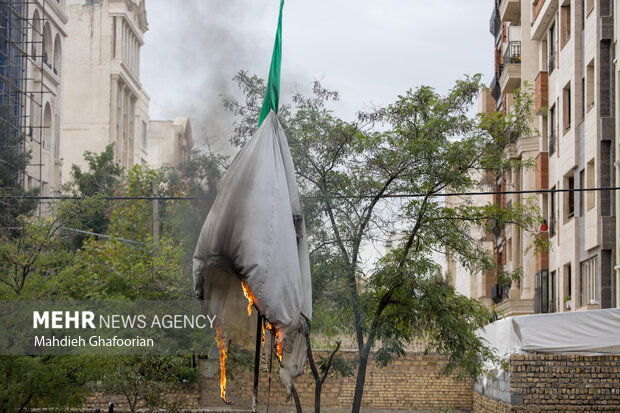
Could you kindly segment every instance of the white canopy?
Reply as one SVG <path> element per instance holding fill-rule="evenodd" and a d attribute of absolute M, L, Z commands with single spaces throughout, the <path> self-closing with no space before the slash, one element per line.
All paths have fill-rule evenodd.
<path fill-rule="evenodd" d="M 526 315 L 510 317 L 496 321 L 479 331 L 479 335 L 485 338 L 491 346 L 495 348 L 502 357 L 506 357 L 511 354 L 528 353 L 573 354 L 599 355 L 612 354 L 620 354 L 620 308 L 609 309 L 545 314 Z"/>

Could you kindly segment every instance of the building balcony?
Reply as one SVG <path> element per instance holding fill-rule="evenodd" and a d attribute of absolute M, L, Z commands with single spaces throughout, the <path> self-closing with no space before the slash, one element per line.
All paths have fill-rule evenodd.
<path fill-rule="evenodd" d="M 532 25 L 531 32 L 531 40 L 541 40 L 543 37 L 550 23 L 555 16 L 558 9 L 558 0 L 538 0 L 537 9 L 539 11 Z"/>
<path fill-rule="evenodd" d="M 501 22 L 509 22 L 513 24 L 518 24 L 520 21 L 520 0 L 501 0 L 499 4 L 499 13 Z"/>
<path fill-rule="evenodd" d="M 520 86 L 521 78 L 521 42 L 519 41 L 508 42 L 504 55 L 504 63 L 499 82 L 502 93 L 511 93 Z"/>
<path fill-rule="evenodd" d="M 491 86 L 491 95 L 492 97 L 495 101 L 497 104 L 500 100 L 501 96 L 501 89 L 499 83 L 500 73 L 496 73 L 492 81 Z"/>
<path fill-rule="evenodd" d="M 544 71 L 540 71 L 535 80 L 535 110 L 538 115 L 543 114 L 545 110 L 548 105 L 548 72 Z"/>
<path fill-rule="evenodd" d="M 521 64 L 521 41 L 511 41 L 507 43 L 505 53 L 504 51 L 503 61 L 504 65 L 515 63 Z"/>
<path fill-rule="evenodd" d="M 499 36 L 500 38 L 501 30 L 501 22 L 499 12 L 496 6 L 495 8 L 494 6 L 493 11 L 490 20 L 490 32 L 494 37 L 497 43 Z"/>

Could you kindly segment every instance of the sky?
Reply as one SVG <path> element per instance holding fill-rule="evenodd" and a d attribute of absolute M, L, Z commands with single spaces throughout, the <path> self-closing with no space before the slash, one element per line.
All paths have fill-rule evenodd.
<path fill-rule="evenodd" d="M 428 85 L 440 92 L 448 91 L 456 80 L 467 74 L 481 73 L 485 82 L 490 84 L 493 74 L 493 39 L 488 29 L 493 5 L 490 0 L 285 0 L 283 16 L 283 42 L 281 102 L 288 102 L 294 90 L 309 90 L 314 79 L 320 79 L 325 86 L 340 93 L 341 99 L 329 108 L 346 120 L 353 120 L 356 112 L 374 105 L 386 105 L 394 101 L 398 95 L 421 85 Z M 195 144 L 202 145 L 208 139 L 212 150 L 231 153 L 227 142 L 231 135 L 233 118 L 223 110 L 221 95 L 238 93 L 232 78 L 240 69 L 267 78 L 278 17 L 279 0 L 146 0 L 148 27 L 141 57 L 141 81 L 150 98 L 150 119 L 159 120 L 190 117 Z"/>

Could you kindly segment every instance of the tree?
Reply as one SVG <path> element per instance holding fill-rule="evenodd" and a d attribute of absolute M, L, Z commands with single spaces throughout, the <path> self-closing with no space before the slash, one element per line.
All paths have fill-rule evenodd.
<path fill-rule="evenodd" d="M 180 356 L 163 356 L 149 355 L 147 356 L 132 356 L 116 357 L 109 359 L 110 367 L 101 382 L 101 388 L 105 394 L 121 394 L 126 398 L 131 412 L 136 412 L 140 403 L 149 408 L 167 408 L 167 411 L 179 411 L 178 401 L 172 401 L 168 399 L 169 394 L 175 389 L 179 381 L 179 375 L 184 372 L 186 359 Z"/>
<path fill-rule="evenodd" d="M 18 216 L 27 214 L 36 208 L 38 201 L 27 197 L 39 195 L 39 187 L 25 189 L 21 179 L 31 159 L 31 152 L 25 149 L 26 140 L 15 125 L 16 116 L 8 105 L 0 105 L 0 196 L 7 196 L 7 198 L 0 198 L 0 235 L 11 236 L 15 231 L 13 227 L 17 226 L 15 221 Z"/>
<path fill-rule="evenodd" d="M 101 200 L 97 198 L 92 198 L 86 200 L 58 202 L 52 206 L 49 216 L 45 217 L 20 216 L 14 219 L 18 226 L 12 237 L 2 237 L 0 244 L 0 299 L 33 299 L 53 296 L 57 287 L 58 273 L 73 260 L 73 255 L 69 248 L 71 240 L 71 234 L 65 230 L 77 223 L 81 218 L 81 214 L 87 214 L 100 207 Z"/>
<path fill-rule="evenodd" d="M 135 199 L 117 201 L 108 207 L 109 221 L 107 233 L 108 238 L 90 236 L 85 240 L 72 265 L 65 268 L 61 276 L 62 293 L 74 299 L 173 299 L 190 295 L 191 287 L 188 278 L 190 261 L 185 259 L 191 238 L 180 228 L 186 219 L 194 219 L 195 212 L 190 209 L 188 201 L 172 200 L 162 205 L 160 218 L 161 236 L 157 240 L 153 238 L 152 229 L 153 212 L 152 201 Z M 137 165 L 128 172 L 124 184 L 118 190 L 121 196 L 132 197 L 151 196 L 153 182 L 159 182 L 160 196 L 185 196 L 183 190 L 169 178 L 169 171 L 165 168 L 157 170 Z"/>
<path fill-rule="evenodd" d="M 78 408 L 83 405 L 88 389 L 83 385 L 98 376 L 101 371 L 101 364 L 96 358 L 79 356 L 0 356 L 0 413 L 7 413 L 22 412 L 33 407 L 57 408 L 72 407 Z"/>
<path fill-rule="evenodd" d="M 187 221 L 195 223 L 206 216 L 210 203 L 173 200 L 161 205 L 161 237 L 157 242 L 151 237 L 152 201 L 130 200 L 110 202 L 103 197 L 117 194 L 135 197 L 151 195 L 153 179 L 158 181 L 162 196 L 185 196 L 210 197 L 214 191 L 223 158 L 193 155 L 183 169 L 162 168 L 158 170 L 136 166 L 123 178 L 121 169 L 114 162 L 112 145 L 101 154 L 85 153 L 88 168 L 85 172 L 74 165 L 72 191 L 83 199 L 57 200 L 43 218 L 25 214 L 12 217 L 12 232 L 0 232 L 0 299 L 147 299 L 171 299 L 190 296 L 191 287 L 190 273 L 191 255 L 200 226 L 187 225 Z M 126 395 L 136 394 L 136 389 L 130 390 L 131 377 L 139 377 L 137 397 L 151 405 L 173 407 L 161 392 L 184 378 L 192 378 L 184 358 L 174 357 L 109 358 L 66 356 L 0 356 L 0 413 L 20 411 L 34 407 L 59 408 L 81 406 L 89 389 L 85 383 L 103 379 L 107 388 L 122 386 Z M 94 230 L 109 237 L 83 237 L 78 245 L 73 244 L 74 230 L 80 228 Z"/>
<path fill-rule="evenodd" d="M 488 229 L 488 221 L 495 220 L 500 226 L 510 221 L 535 234 L 541 221 L 534 204 L 528 199 L 503 209 L 495 205 L 447 205 L 440 200 L 447 190 L 458 192 L 489 189 L 474 178 L 478 172 L 501 173 L 515 165 L 505 158 L 504 147 L 514 141 L 516 136 L 528 136 L 528 119 L 501 115 L 471 117 L 467 114 L 483 86 L 478 75 L 461 80 L 443 97 L 427 85 L 408 91 L 389 106 L 360 114 L 354 123 L 348 123 L 334 116 L 326 105 L 339 95 L 314 82 L 312 97 L 296 92 L 291 106 L 285 106 L 279 115 L 288 138 L 304 199 L 312 251 L 313 276 L 331 284 L 329 306 L 337 309 L 337 322 L 355 336 L 358 347 L 357 377 L 352 412 L 360 412 L 369 355 L 375 350 L 378 363 L 387 364 L 393 357 L 403 355 L 406 344 L 417 339 L 425 340 L 428 350 L 449 356 L 445 371 L 476 377 L 480 374 L 482 365 L 493 354 L 474 333 L 488 320 L 488 312 L 477 302 L 458 295 L 443 279 L 432 256 L 449 250 L 467 269 L 486 271 L 497 270 L 492 254 L 468 234 L 472 228 Z M 245 95 L 244 100 L 225 99 L 225 106 L 240 118 L 235 124 L 233 143 L 243 144 L 255 130 L 263 81 L 241 71 L 235 78 Z M 399 247 L 373 265 L 364 264 L 364 249 L 388 237 L 393 233 L 403 234 Z M 517 93 L 514 114 L 531 114 L 528 95 Z M 340 271 L 315 271 L 321 264 L 315 260 L 316 256 L 332 257 Z M 314 292 L 322 295 L 325 289 Z"/>
<path fill-rule="evenodd" d="M 65 189 L 72 192 L 76 196 L 105 198 L 113 195 L 121 181 L 123 173 L 123 168 L 117 165 L 114 158 L 114 143 L 106 145 L 106 149 L 99 155 L 89 151 L 84 151 L 84 159 L 88 166 L 88 170 L 84 171 L 77 165 L 73 164 L 71 168 L 71 181 L 65 185 Z M 105 233 L 109 224 L 109 220 L 105 213 L 106 204 L 102 203 L 98 209 L 92 211 L 88 214 L 81 214 L 77 229 L 84 230 L 100 234 Z M 86 235 L 78 235 L 74 234 L 74 247 L 80 247 Z"/>

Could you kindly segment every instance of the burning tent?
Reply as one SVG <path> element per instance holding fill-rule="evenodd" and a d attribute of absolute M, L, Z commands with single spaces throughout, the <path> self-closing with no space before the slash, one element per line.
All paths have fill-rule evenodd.
<path fill-rule="evenodd" d="M 307 240 L 302 206 L 295 178 L 295 172 L 286 137 L 277 116 L 280 72 L 282 0 L 272 64 L 259 129 L 236 156 L 227 172 L 213 206 L 204 224 L 194 252 L 193 272 L 195 293 L 203 302 L 203 310 L 216 316 L 218 343 L 222 363 L 225 356 L 225 347 L 232 343 L 248 348 L 260 333 L 256 323 L 263 323 L 251 311 L 252 304 L 257 308 L 265 323 L 275 334 L 282 383 L 290 395 L 293 378 L 303 373 L 307 352 L 307 342 L 312 314 L 311 287 Z"/>

